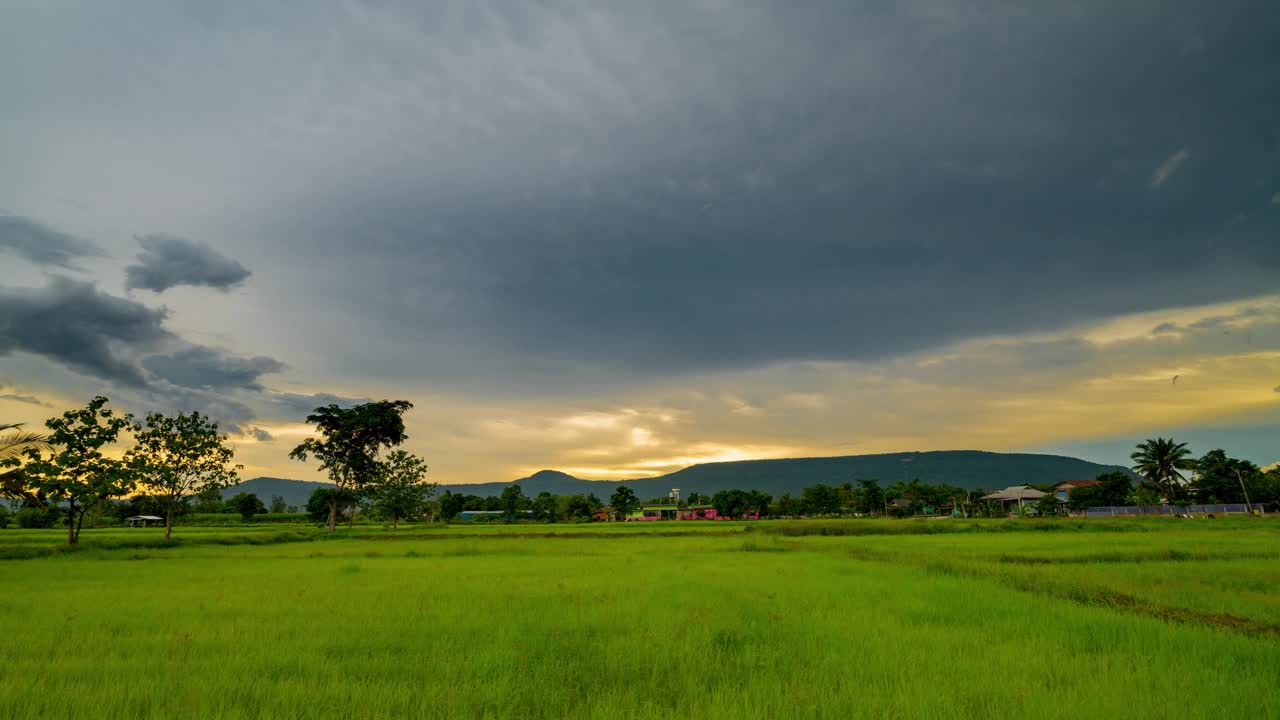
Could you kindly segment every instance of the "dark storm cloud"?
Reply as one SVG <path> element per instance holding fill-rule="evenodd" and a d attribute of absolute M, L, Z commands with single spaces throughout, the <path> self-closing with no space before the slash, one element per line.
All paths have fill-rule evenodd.
<path fill-rule="evenodd" d="M 1059 327 L 1125 312 L 1216 301 L 1280 290 L 1280 216 L 1267 206 L 1280 176 L 1280 112 L 1271 78 L 1280 76 L 1280 9 L 1241 1 L 1207 15 L 1191 3 L 1160 4 L 1159 12 L 1102 2 L 1022 11 L 986 3 L 923 3 L 713 12 L 689 4 L 653 18 L 616 3 L 599 19 L 599 42 L 569 39 L 558 65 L 538 66 L 537 38 L 557 38 L 564 15 L 519 14 L 469 25 L 467 78 L 510 104 L 459 94 L 456 115 L 471 119 L 421 167 L 382 163 L 387 175 L 308 193 L 285 234 L 312 237 L 316 262 L 340 264 L 349 281 L 326 286 L 327 296 L 381 320 L 388 337 L 448 338 L 483 353 L 506 352 L 519 372 L 536 360 L 560 358 L 639 375 L 807 359 L 860 359 L 915 350 L 966 337 Z M 503 78 L 507 52 L 534 55 L 518 79 Z M 370 359 L 378 368 L 419 362 L 413 355 L 391 353 Z M 578 83 L 558 75 L 581 62 L 588 69 Z"/>
<path fill-rule="evenodd" d="M 326 393 L 307 394 L 285 393 L 275 393 L 269 396 L 272 401 L 292 417 L 302 417 L 312 413 L 315 409 L 332 404 L 347 408 L 372 401 L 367 398 L 349 398 Z"/>
<path fill-rule="evenodd" d="M 16 351 L 38 355 L 84 374 L 132 387 L 144 387 L 147 381 L 137 362 L 138 353 L 160 349 L 176 338 L 162 326 L 167 314 L 164 309 L 152 309 L 136 302 L 101 292 L 92 284 L 55 275 L 44 288 L 32 289 L 0 288 L 0 356 Z"/>
<path fill-rule="evenodd" d="M 73 261 L 78 258 L 103 256 L 102 250 L 88 241 L 60 232 L 28 218 L 0 213 L 0 252 L 8 251 L 38 265 L 46 265 L 70 269 L 77 269 Z"/>
<path fill-rule="evenodd" d="M 201 346 L 196 346 L 166 355 L 154 355 L 145 358 L 142 363 L 145 368 L 157 377 L 178 386 L 210 390 L 231 389 L 244 389 L 260 391 L 264 388 L 258 381 L 261 375 L 281 372 L 286 368 L 284 364 L 272 358 L 262 356 L 242 357 L 231 354 L 223 350 Z"/>
<path fill-rule="evenodd" d="M 790 360 L 878 358 L 976 336 L 1061 328 L 1126 312 L 1220 301 L 1280 290 L 1280 218 L 1272 199 L 1280 185 L 1279 6 L 1245 0 L 1118 3 L 1095 0 L 1029 6 L 980 0 L 742 4 L 551 0 L 539 4 L 391 2 L 290 7 L 228 1 L 215 14 L 174 4 L 138 20 L 104 9 L 74 25 L 51 13 L 13 13 L 0 79 L 12 86 L 24 144 L 56 156 L 61 137 L 45 135 L 51 117 L 95 117 L 84 146 L 140 159 L 126 198 L 164 196 L 189 216 L 233 216 L 254 234 L 253 263 L 278 304 L 265 310 L 324 322 L 308 337 L 341 372 L 424 382 L 472 380 L 471 386 L 542 390 Z M 181 252 L 151 251 L 156 259 L 131 268 L 130 286 L 163 289 L 183 281 L 226 287 L 244 278 L 238 263 L 207 263 Z M 47 57 L 41 46 L 48 31 L 95 52 Z M 54 103 L 45 87 L 78 88 Z M 161 72 L 148 57 L 171 58 Z"/>
<path fill-rule="evenodd" d="M 139 264 L 127 267 L 126 287 L 130 289 L 144 289 L 160 292 L 181 285 L 204 286 L 226 291 L 244 281 L 251 273 L 240 263 L 219 253 L 208 245 L 168 235 L 156 234 L 137 238 L 144 251 L 138 255 Z"/>

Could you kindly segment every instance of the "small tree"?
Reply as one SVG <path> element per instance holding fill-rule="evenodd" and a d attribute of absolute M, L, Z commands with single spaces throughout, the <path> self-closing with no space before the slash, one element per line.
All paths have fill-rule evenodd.
<path fill-rule="evenodd" d="M 1186 477 L 1179 471 L 1195 469 L 1195 462 L 1192 458 L 1186 443 L 1177 443 L 1172 439 L 1156 437 L 1139 444 L 1131 457 L 1134 463 L 1132 469 L 1143 477 L 1151 487 L 1163 494 L 1170 504 L 1177 503 L 1185 492 L 1184 488 Z"/>
<path fill-rule="evenodd" d="M 67 412 L 46 422 L 49 432 L 47 440 L 53 451 L 46 459 L 37 448 L 28 448 L 25 453 L 29 461 L 23 468 L 25 481 L 35 494 L 47 498 L 51 504 L 67 504 L 68 545 L 77 543 L 84 515 L 93 506 L 102 501 L 127 494 L 134 486 L 134 477 L 128 466 L 120 460 L 106 456 L 102 449 L 117 442 L 121 432 L 132 427 L 131 415 L 119 414 L 107 407 L 108 399 L 97 395 L 85 408 Z"/>
<path fill-rule="evenodd" d="M 528 498 L 524 494 L 522 488 L 517 484 L 514 483 L 504 488 L 499 498 L 500 502 L 500 509 L 508 519 L 514 519 L 528 507 Z"/>
<path fill-rule="evenodd" d="M 165 539 L 171 538 L 174 513 L 193 496 L 221 490 L 239 483 L 237 472 L 243 465 L 230 465 L 235 452 L 225 444 L 226 436 L 220 434 L 216 423 L 196 411 L 189 415 L 181 413 L 171 417 L 158 413 L 148 413 L 144 423 L 134 427 L 136 443 L 126 456 L 126 461 L 136 473 L 143 487 L 162 502 L 166 518 Z"/>
<path fill-rule="evenodd" d="M 242 493 L 235 494 L 227 503 L 241 515 L 243 521 L 248 522 L 252 521 L 254 515 L 266 513 L 267 509 L 258 496 L 253 493 Z"/>
<path fill-rule="evenodd" d="M 288 512 L 288 506 L 286 498 L 280 495 L 272 495 L 269 507 L 270 512 L 274 514 L 280 514 Z"/>
<path fill-rule="evenodd" d="M 1061 514 L 1062 510 L 1062 504 L 1053 493 L 1049 492 L 1044 495 L 1036 501 L 1035 505 L 1036 515 L 1040 517 L 1051 517 Z"/>
<path fill-rule="evenodd" d="M 402 450 L 398 450 L 391 453 L 385 462 L 381 463 L 377 480 L 370 488 L 370 497 L 375 512 L 392 519 L 393 528 L 398 528 L 398 519 L 405 517 L 419 517 L 436 491 L 436 484 L 423 482 L 428 466 L 422 458 Z"/>
<path fill-rule="evenodd" d="M 624 520 L 629 513 L 633 512 L 639 508 L 640 504 L 639 498 L 631 488 L 621 484 L 612 494 L 610 498 L 610 505 L 617 520 Z"/>
<path fill-rule="evenodd" d="M 538 494 L 531 502 L 531 509 L 534 515 L 537 519 L 553 522 L 557 521 L 557 497 L 546 491 Z"/>
<path fill-rule="evenodd" d="M 379 466 L 378 456 L 383 449 L 401 444 L 407 437 L 402 415 L 414 406 L 408 401 L 384 401 L 360 404 L 347 410 L 335 404 L 318 408 L 305 419 L 308 424 L 315 424 L 321 437 L 308 439 L 290 451 L 290 457 L 303 462 L 314 456 L 327 472 L 339 491 L 355 493 L 377 478 Z M 330 532 L 335 531 L 339 500 L 344 496 L 336 494 L 328 496 L 329 517 L 327 527 Z"/>

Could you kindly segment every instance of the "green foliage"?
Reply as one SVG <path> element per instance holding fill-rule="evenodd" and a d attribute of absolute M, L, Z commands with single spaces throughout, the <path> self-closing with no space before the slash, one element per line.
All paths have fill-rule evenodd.
<path fill-rule="evenodd" d="M 235 512 L 239 513 L 243 521 L 247 522 L 252 521 L 254 515 L 263 514 L 267 512 L 267 508 L 255 493 L 241 493 L 235 495 L 228 501 L 228 505 L 233 508 Z"/>
<path fill-rule="evenodd" d="M 125 462 L 136 475 L 140 486 L 147 492 L 160 500 L 166 520 L 166 538 L 170 537 L 174 515 L 180 506 L 185 506 L 190 496 L 218 492 L 239 482 L 237 471 L 244 466 L 231 464 L 235 452 L 225 444 L 226 437 L 219 433 L 217 423 L 196 411 L 190 414 L 180 413 L 172 417 L 159 413 L 148 413 L 143 424 L 134 426 L 135 446 L 125 455 Z"/>
<path fill-rule="evenodd" d="M 633 490 L 629 486 L 621 485 L 615 489 L 610 498 L 610 503 L 611 511 L 614 515 L 615 519 L 622 520 L 630 513 L 639 509 L 640 505 L 639 499 Z"/>
<path fill-rule="evenodd" d="M 7 528 L 10 522 L 11 517 L 7 508 L 0 506 L 0 529 Z"/>
<path fill-rule="evenodd" d="M 290 457 L 302 461 L 315 457 L 339 491 L 359 491 L 377 478 L 379 471 L 379 456 L 382 450 L 401 444 L 407 437 L 402 415 L 414 406 L 408 401 L 383 401 L 360 404 L 347 410 L 335 404 L 319 407 L 305 419 L 307 423 L 316 425 L 321 438 L 309 438 L 290 451 Z M 334 531 L 338 509 L 336 503 L 330 502 L 328 524 L 330 531 Z"/>
<path fill-rule="evenodd" d="M 500 509 L 507 519 L 514 519 L 528 509 L 529 503 L 529 499 L 525 496 L 521 487 L 516 483 L 504 488 L 500 496 Z"/>
<path fill-rule="evenodd" d="M 1078 487 L 1070 491 L 1067 497 L 1068 508 L 1073 511 L 1080 511 L 1090 507 L 1121 506 L 1130 504 L 1133 494 L 1132 480 L 1127 474 L 1119 472 L 1109 472 L 1097 475 L 1098 485 Z"/>
<path fill-rule="evenodd" d="M 33 507 L 28 507 L 18 510 L 14 517 L 17 527 L 25 529 L 45 529 L 54 527 L 58 521 L 59 514 L 55 508 L 49 508 L 45 509 Z"/>
<path fill-rule="evenodd" d="M 1263 474 L 1257 466 L 1251 462 L 1229 457 L 1222 449 L 1214 449 L 1194 462 L 1195 478 L 1194 484 L 1195 488 L 1194 499 L 1201 503 L 1240 503 L 1249 502 L 1264 495 Z"/>
<path fill-rule="evenodd" d="M 374 512 L 380 517 L 392 519 L 393 526 L 397 526 L 400 518 L 418 518 L 424 513 L 436 489 L 436 484 L 424 482 L 428 464 L 422 458 L 402 450 L 397 450 L 389 454 L 387 460 L 379 464 L 378 474 L 368 493 Z"/>
<path fill-rule="evenodd" d="M 84 515 L 92 506 L 109 499 L 127 494 L 135 486 L 135 477 L 129 465 L 104 453 L 104 449 L 117 441 L 120 433 L 132 427 L 131 416 L 106 407 L 109 399 L 98 395 L 84 408 L 67 412 L 46 422 L 49 431 L 47 441 L 52 450 L 47 457 L 37 448 L 28 448 L 25 452 L 27 462 L 23 470 L 29 493 L 48 499 L 50 503 L 65 504 L 68 530 L 67 544 L 77 543 Z"/>
<path fill-rule="evenodd" d="M 354 510 L 357 499 L 356 492 L 349 490 L 339 490 L 335 488 L 320 487 L 314 490 L 309 498 L 305 508 L 308 516 L 314 521 L 320 523 L 327 523 L 331 517 L 331 512 L 334 508 L 338 513 L 345 514 Z"/>
<path fill-rule="evenodd" d="M 1053 493 L 1047 493 L 1036 501 L 1033 506 L 1037 517 L 1044 518 L 1054 517 L 1062 514 L 1063 510 L 1062 504 Z"/>
<path fill-rule="evenodd" d="M 286 513 L 288 509 L 288 506 L 286 498 L 280 495 L 273 495 L 270 500 L 269 509 L 271 513 L 276 514 Z"/>
<path fill-rule="evenodd" d="M 1181 471 L 1195 469 L 1195 462 L 1192 458 L 1186 443 L 1177 443 L 1170 439 L 1158 437 L 1139 444 L 1131 457 L 1134 463 L 1132 469 L 1144 478 L 1146 484 L 1164 496 L 1171 504 L 1184 500 L 1186 493 L 1185 487 L 1186 479 Z"/>

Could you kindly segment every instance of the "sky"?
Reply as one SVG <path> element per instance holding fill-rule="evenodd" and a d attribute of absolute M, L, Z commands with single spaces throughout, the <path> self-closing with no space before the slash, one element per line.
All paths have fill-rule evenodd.
<path fill-rule="evenodd" d="M 1199 453 L 1216 447 L 1265 465 L 1280 460 L 1280 50 L 1280 6 L 1235 0 L 1037 3 L 931 0 L 738 3 L 725 0 L 484 2 L 77 2 L 5 1 L 0 29 L 0 422 L 39 422 L 101 393 L 134 414 L 202 410 L 228 429 L 244 474 L 321 480 L 314 467 L 288 459 L 312 407 L 382 398 L 410 400 L 407 449 L 425 456 L 438 483 L 506 481 L 548 467 L 599 480 L 651 476 L 703 461 L 943 449 L 1053 452 L 1120 464 L 1142 438 L 1171 434 Z"/>

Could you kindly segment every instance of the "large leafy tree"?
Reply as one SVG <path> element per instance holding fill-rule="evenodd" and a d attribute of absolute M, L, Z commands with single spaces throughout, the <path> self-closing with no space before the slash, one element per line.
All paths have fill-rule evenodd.
<path fill-rule="evenodd" d="M 23 469 L 29 490 L 44 496 L 53 504 L 66 504 L 69 545 L 78 541 L 84 514 L 98 503 L 127 494 L 134 488 L 135 476 L 126 463 L 103 453 L 103 449 L 117 442 L 120 433 L 132 428 L 132 416 L 107 407 L 108 399 L 98 395 L 84 408 L 67 412 L 45 422 L 49 431 L 47 440 L 52 449 L 47 457 L 37 449 L 28 448 L 26 452 L 29 461 Z"/>
<path fill-rule="evenodd" d="M 160 413 L 148 413 L 144 423 L 134 427 L 135 445 L 126 456 L 126 461 L 136 474 L 143 489 L 160 500 L 166 517 L 165 538 L 171 538 L 174 514 L 194 496 L 219 491 L 239 483 L 237 472 L 243 465 L 232 465 L 234 450 L 226 445 L 226 437 L 218 432 L 218 424 L 197 412 L 169 417 Z"/>
<path fill-rule="evenodd" d="M 421 515 L 435 493 L 436 484 L 424 482 L 428 466 L 425 460 L 404 450 L 397 450 L 390 453 L 385 461 L 380 464 L 377 481 L 370 487 L 369 494 L 375 512 L 392 520 L 393 528 L 398 528 L 399 518 L 417 517 Z"/>
<path fill-rule="evenodd" d="M 1195 461 L 1195 494 L 1197 502 L 1208 503 L 1243 503 L 1251 504 L 1251 495 L 1257 496 L 1262 489 L 1263 474 L 1255 464 L 1249 461 L 1229 457 L 1224 450 L 1214 449 Z"/>
<path fill-rule="evenodd" d="M 640 506 L 640 502 L 638 497 L 630 487 L 621 484 L 612 494 L 610 498 L 610 503 L 611 509 L 616 519 L 620 520 L 624 520 L 628 514 L 637 510 Z"/>
<path fill-rule="evenodd" d="M 385 449 L 401 444 L 407 437 L 402 415 L 414 406 L 409 402 L 384 400 L 345 408 L 332 404 L 318 408 L 306 418 L 306 423 L 315 425 L 320 437 L 307 439 L 291 451 L 290 457 L 302 461 L 315 457 L 340 492 L 327 498 L 329 513 L 327 526 L 330 533 L 335 530 L 339 504 L 345 493 L 357 493 L 378 479 L 380 453 Z"/>
<path fill-rule="evenodd" d="M 1161 492 L 1170 503 L 1178 501 L 1185 492 L 1184 487 L 1186 479 L 1181 471 L 1192 470 L 1196 466 L 1186 443 L 1178 443 L 1171 439 L 1157 437 L 1139 444 L 1135 452 L 1130 455 L 1134 464 L 1131 468 L 1143 477 L 1151 488 Z"/>

